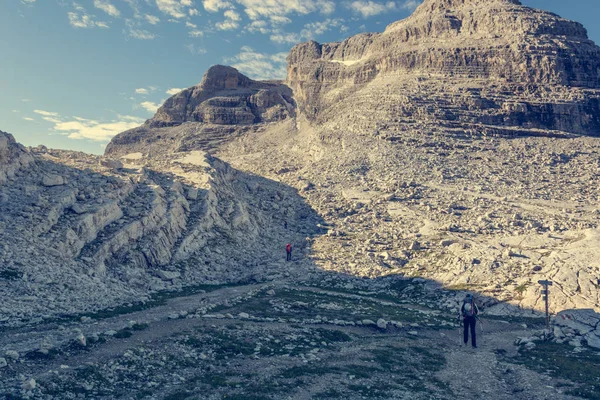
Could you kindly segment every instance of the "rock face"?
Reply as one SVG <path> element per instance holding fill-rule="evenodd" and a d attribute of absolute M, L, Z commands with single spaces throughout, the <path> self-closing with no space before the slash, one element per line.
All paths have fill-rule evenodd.
<path fill-rule="evenodd" d="M 29 165 L 33 160 L 33 158 L 24 147 L 16 142 L 13 136 L 7 133 L 0 131 L 0 184 L 3 184 L 7 179 L 11 178 L 21 169 Z"/>
<path fill-rule="evenodd" d="M 280 259 L 280 254 L 271 247 L 277 244 L 263 236 L 269 229 L 266 222 L 272 219 L 270 198 L 278 197 L 281 212 L 303 208 L 293 205 L 293 192 L 265 179 L 249 176 L 202 152 L 174 153 L 144 161 L 143 165 L 127 164 L 127 168 L 115 168 L 114 161 L 95 156 L 38 147 L 27 152 L 7 135 L 3 135 L 2 171 L 8 171 L 0 187 L 0 284 L 0 297 L 4 300 L 0 307 L 0 324 L 17 325 L 19 321 L 60 312 L 70 313 L 107 307 L 112 304 L 144 298 L 149 291 L 180 287 L 184 283 L 239 280 L 255 274 L 260 280 L 265 277 L 268 269 L 256 268 L 258 260 Z"/>
<path fill-rule="evenodd" d="M 293 89 L 300 110 L 313 121 L 334 128 L 343 124 L 362 129 L 370 125 L 373 131 L 383 126 L 404 129 L 438 130 L 442 128 L 458 130 L 476 135 L 489 133 L 530 135 L 547 134 L 551 131 L 566 132 L 596 136 L 600 130 L 600 48 L 588 39 L 586 31 L 581 24 L 563 19 L 554 14 L 528 8 L 513 0 L 426 0 L 410 18 L 390 24 L 382 34 L 360 34 L 339 43 L 306 43 L 295 46 L 289 54 L 287 83 Z"/>
<path fill-rule="evenodd" d="M 197 142 L 223 141 L 235 137 L 237 133 L 255 129 L 257 125 L 284 120 L 294 115 L 294 102 L 291 90 L 286 86 L 277 82 L 258 82 L 250 79 L 231 67 L 216 65 L 208 70 L 199 85 L 186 89 L 169 98 L 157 112 L 155 116 L 140 127 L 123 133 L 114 138 L 106 150 L 107 154 L 124 154 L 134 147 L 139 150 L 142 143 L 146 144 L 145 150 L 165 151 L 165 144 L 173 151 L 181 151 L 190 147 L 186 142 L 191 140 L 196 142 L 195 148 L 200 148 Z M 177 127 L 177 129 L 160 129 L 166 127 Z"/>
<path fill-rule="evenodd" d="M 586 340 L 587 344 L 591 347 L 600 349 L 600 315 L 593 310 L 589 309 L 581 310 L 566 310 L 559 312 L 553 320 L 555 339 L 562 339 L 571 338 L 579 336 Z"/>

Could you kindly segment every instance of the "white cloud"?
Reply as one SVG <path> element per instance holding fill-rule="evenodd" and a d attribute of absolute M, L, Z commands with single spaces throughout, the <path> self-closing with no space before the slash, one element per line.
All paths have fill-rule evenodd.
<path fill-rule="evenodd" d="M 21 0 L 21 3 L 28 5 L 33 4 L 37 1 L 35 0 Z"/>
<path fill-rule="evenodd" d="M 156 4 L 160 11 L 174 18 L 179 19 L 187 17 L 188 12 L 187 8 L 193 7 L 192 0 L 155 0 Z"/>
<path fill-rule="evenodd" d="M 23 102 L 31 102 L 31 99 L 24 98 L 20 100 Z"/>
<path fill-rule="evenodd" d="M 155 25 L 159 23 L 160 21 L 161 20 L 157 17 L 152 15 L 146 14 L 144 17 L 148 23 L 152 24 L 150 25 Z"/>
<path fill-rule="evenodd" d="M 199 16 L 200 14 L 200 12 L 196 9 L 189 9 L 188 12 L 189 16 Z"/>
<path fill-rule="evenodd" d="M 42 115 L 42 119 L 47 121 L 50 122 L 55 123 L 62 122 L 59 118 L 59 114 L 55 112 L 51 112 L 42 110 L 36 110 L 38 109 L 34 110 L 34 113 L 41 115 Z"/>
<path fill-rule="evenodd" d="M 122 132 L 136 127 L 143 123 L 145 119 L 131 116 L 123 116 L 119 115 L 117 120 L 105 122 L 100 122 L 83 118 L 76 117 L 71 121 L 59 121 L 53 128 L 54 131 L 67 135 L 70 139 L 91 139 L 89 140 L 104 142 L 109 140 L 113 137 Z"/>
<path fill-rule="evenodd" d="M 109 2 L 109 0 L 94 0 L 93 4 L 96 8 L 100 9 L 108 14 L 113 17 L 118 17 L 120 16 L 120 12 L 114 5 Z"/>
<path fill-rule="evenodd" d="M 207 53 L 207 50 L 194 44 L 186 44 L 184 47 L 193 55 L 203 55 Z"/>
<path fill-rule="evenodd" d="M 289 33 L 281 32 L 277 31 L 279 32 L 275 32 L 270 36 L 270 40 L 277 43 L 282 44 L 294 44 L 298 43 L 302 41 L 302 38 L 300 34 L 296 33 Z"/>
<path fill-rule="evenodd" d="M 143 123 L 144 119 L 138 117 L 125 115 L 118 115 L 117 119 L 103 122 L 75 116 L 71 118 L 62 117 L 58 113 L 42 110 L 34 110 L 34 112 L 42 116 L 43 119 L 54 124 L 53 131 L 67 136 L 72 139 L 89 139 L 95 141 L 107 141 L 119 133 L 136 127 Z"/>
<path fill-rule="evenodd" d="M 160 108 L 161 104 L 156 103 L 148 101 L 146 101 L 141 103 L 140 102 L 140 106 L 149 112 L 154 113 Z"/>
<path fill-rule="evenodd" d="M 259 32 L 263 34 L 266 34 L 271 32 L 271 30 L 268 26 L 267 22 L 263 20 L 255 20 L 250 23 L 250 24 L 246 26 L 246 28 L 249 32 L 254 33 Z"/>
<path fill-rule="evenodd" d="M 13 110 L 15 109 L 11 110 L 13 113 L 18 113 L 21 111 L 17 110 Z"/>
<path fill-rule="evenodd" d="M 224 0 L 204 0 L 203 5 L 206 11 L 213 12 L 217 12 L 221 10 L 222 9 L 228 9 L 233 8 L 233 6 L 231 2 Z"/>
<path fill-rule="evenodd" d="M 228 10 L 224 12 L 225 21 L 216 24 L 217 29 L 222 30 L 233 30 L 239 28 L 239 21 L 241 20 L 241 16 L 236 11 Z"/>
<path fill-rule="evenodd" d="M 41 114 L 39 115 L 50 117 L 58 117 L 59 115 L 59 114 L 55 112 L 51 112 L 43 110 L 36 110 L 38 109 L 34 110 L 34 113 Z"/>
<path fill-rule="evenodd" d="M 335 9 L 335 2 L 331 0 L 246 0 L 237 0 L 237 2 L 244 6 L 246 14 L 253 20 L 260 19 L 264 17 L 269 18 L 276 16 L 285 16 L 293 13 L 304 15 L 315 12 L 320 12 L 324 14 L 331 14 Z"/>
<path fill-rule="evenodd" d="M 140 22 L 129 19 L 126 19 L 125 24 L 127 28 L 127 33 L 130 37 L 141 40 L 153 40 L 156 36 L 155 34 L 139 27 L 141 26 Z"/>
<path fill-rule="evenodd" d="M 229 20 L 225 20 L 225 21 L 217 23 L 214 25 L 218 28 L 217 29 L 225 31 L 226 30 L 234 30 L 238 28 L 239 28 L 239 23 L 235 21 Z"/>
<path fill-rule="evenodd" d="M 171 88 L 167 90 L 166 93 L 172 96 L 184 90 L 183 88 Z"/>
<path fill-rule="evenodd" d="M 107 28 L 109 27 L 107 23 L 102 21 L 96 21 L 94 15 L 88 14 L 86 13 L 85 9 L 76 3 L 73 3 L 73 6 L 76 12 L 69 12 L 67 13 L 70 25 L 76 28 L 92 28 L 96 27 L 103 28 Z"/>
<path fill-rule="evenodd" d="M 149 93 L 147 89 L 143 88 L 137 88 L 136 90 L 135 88 L 135 93 L 138 94 L 147 95 Z"/>
<path fill-rule="evenodd" d="M 327 19 L 323 21 L 310 23 L 305 25 L 301 33 L 302 39 L 313 39 L 315 36 L 320 35 L 334 28 L 339 28 L 345 30 L 348 28 L 343 25 L 344 20 L 339 18 L 333 19 Z"/>
<path fill-rule="evenodd" d="M 34 121 L 34 119 L 29 117 L 23 117 L 23 120 L 30 121 Z"/>
<path fill-rule="evenodd" d="M 381 3 L 368 0 L 357 0 L 349 4 L 348 8 L 358 14 L 361 14 L 363 18 L 367 18 L 373 16 L 397 9 L 396 3 L 393 1 L 389 1 L 385 3 Z"/>
<path fill-rule="evenodd" d="M 286 61 L 287 53 L 265 54 L 256 52 L 251 48 L 246 46 L 241 48 L 241 52 L 235 56 L 224 60 L 226 63 L 230 63 L 234 68 L 254 79 L 268 80 L 271 79 L 284 79 L 286 75 Z"/>
<path fill-rule="evenodd" d="M 234 21 L 239 21 L 241 20 L 241 16 L 236 11 L 230 10 L 228 10 L 224 12 L 224 16 L 228 19 L 230 19 Z"/>
<path fill-rule="evenodd" d="M 417 8 L 422 2 L 422 0 L 406 0 L 400 7 L 400 8 L 409 10 L 413 10 Z"/>

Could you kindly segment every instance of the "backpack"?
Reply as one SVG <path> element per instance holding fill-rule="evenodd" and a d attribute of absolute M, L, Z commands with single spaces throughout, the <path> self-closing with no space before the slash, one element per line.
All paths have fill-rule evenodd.
<path fill-rule="evenodd" d="M 473 303 L 471 302 L 464 302 L 463 305 L 463 316 L 467 317 L 471 317 L 475 315 L 475 307 Z"/>

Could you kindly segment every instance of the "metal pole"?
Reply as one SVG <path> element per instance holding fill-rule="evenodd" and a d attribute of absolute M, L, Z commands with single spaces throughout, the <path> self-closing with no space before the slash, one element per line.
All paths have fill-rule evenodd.
<path fill-rule="evenodd" d="M 543 286 L 543 288 L 542 293 L 544 297 L 545 302 L 546 322 L 546 329 L 549 329 L 549 286 L 553 286 L 553 282 L 548 280 L 540 280 L 537 282 Z"/>
<path fill-rule="evenodd" d="M 546 328 L 549 329 L 549 298 L 548 300 L 549 295 L 548 286 L 545 286 L 546 292 L 547 293 L 545 297 L 546 298 L 545 302 L 546 318 Z"/>

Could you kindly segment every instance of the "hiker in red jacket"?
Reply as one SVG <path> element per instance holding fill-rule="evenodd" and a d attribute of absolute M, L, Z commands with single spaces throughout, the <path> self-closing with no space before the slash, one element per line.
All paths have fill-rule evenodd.
<path fill-rule="evenodd" d="M 286 261 L 291 261 L 292 257 L 292 246 L 289 242 L 286 246 L 286 252 L 287 254 Z"/>

